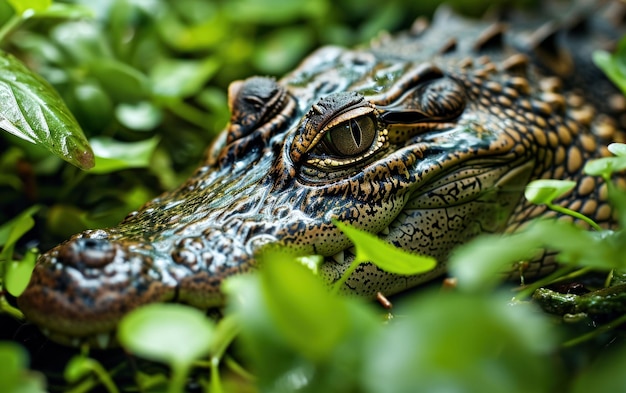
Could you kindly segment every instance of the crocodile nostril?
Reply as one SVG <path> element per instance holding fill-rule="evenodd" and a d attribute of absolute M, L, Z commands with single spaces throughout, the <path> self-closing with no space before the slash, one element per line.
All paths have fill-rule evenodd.
<path fill-rule="evenodd" d="M 86 238 L 80 238 L 66 244 L 64 252 L 62 252 L 63 259 L 64 261 L 77 267 L 82 266 L 93 268 L 101 267 L 108 264 L 114 260 L 116 252 L 115 248 L 111 242 L 102 239 Z"/>

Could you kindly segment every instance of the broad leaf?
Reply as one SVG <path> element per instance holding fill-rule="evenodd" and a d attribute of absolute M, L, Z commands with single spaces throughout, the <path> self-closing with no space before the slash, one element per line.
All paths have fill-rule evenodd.
<path fill-rule="evenodd" d="M 608 150 L 613 154 L 617 156 L 626 156 L 626 144 L 622 143 L 612 143 L 608 145 Z"/>
<path fill-rule="evenodd" d="M 367 387 L 364 392 L 379 392 L 397 393 L 406 392 L 469 392 L 492 393 L 498 392 L 519 393 L 552 391 L 548 388 L 560 375 L 559 359 L 552 355 L 557 345 L 553 328 L 534 308 L 527 304 L 509 305 L 506 300 L 509 296 L 492 291 L 485 296 L 454 292 L 427 291 L 401 305 L 398 312 L 401 317 L 386 326 L 376 338 L 362 344 L 366 346 L 365 365 L 361 377 Z"/>
<path fill-rule="evenodd" d="M 260 272 L 264 299 L 271 315 L 282 336 L 295 348 L 309 359 L 318 360 L 323 359 L 328 356 L 339 342 L 347 327 L 346 313 L 345 306 L 338 298 L 330 294 L 327 287 L 303 265 L 297 262 L 289 254 L 269 249 L 259 257 L 262 268 Z"/>
<path fill-rule="evenodd" d="M 148 166 L 151 157 L 159 141 L 159 137 L 154 137 L 143 141 L 135 142 L 122 142 L 109 138 L 102 137 L 92 139 L 92 144 L 96 157 L 96 166 L 89 172 L 97 174 L 103 174 L 129 168 L 142 168 Z"/>
<path fill-rule="evenodd" d="M 118 338 L 123 347 L 135 354 L 145 358 L 163 362 L 174 367 L 188 365 L 199 358 L 208 354 L 213 337 L 214 325 L 201 311 L 181 304 L 152 304 L 132 311 L 121 320 L 118 331 Z"/>
<path fill-rule="evenodd" d="M 419 255 L 407 252 L 388 243 L 374 235 L 334 220 L 334 224 L 354 243 L 356 250 L 356 256 L 355 261 L 362 262 L 371 262 L 381 269 L 391 273 L 410 275 L 418 274 L 430 271 L 435 267 L 437 263 L 436 259 L 429 256 Z"/>
<path fill-rule="evenodd" d="M 29 70 L 12 55 L 0 52 L 0 110 L 0 128 L 25 140 L 43 146 L 61 158 L 82 169 L 88 169 L 94 166 L 93 153 L 78 123 L 56 91 L 42 78 Z"/>
<path fill-rule="evenodd" d="M 32 10 L 36 12 L 44 11 L 50 7 L 52 3 L 52 0 L 8 0 L 8 3 L 13 7 L 17 14 L 22 15 L 28 10 Z"/>
<path fill-rule="evenodd" d="M 575 187 L 576 182 L 572 181 L 564 180 L 539 179 L 528 184 L 525 190 L 525 197 L 531 202 L 537 204 L 550 204 L 557 198 L 568 192 Z"/>
<path fill-rule="evenodd" d="M 626 169 L 626 156 L 619 155 L 612 157 L 605 157 L 597 159 L 590 161 L 584 166 L 583 171 L 587 174 L 597 176 L 601 176 L 606 179 L 610 177 L 612 173 L 618 172 Z"/>
<path fill-rule="evenodd" d="M 603 70 L 607 77 L 617 85 L 621 89 L 623 93 L 626 93 L 626 61 L 624 60 L 626 57 L 626 39 L 622 39 L 619 44 L 617 51 L 613 54 L 600 50 L 593 52 L 593 60 L 596 65 Z"/>
<path fill-rule="evenodd" d="M 168 59 L 157 62 L 151 70 L 150 77 L 155 94 L 160 96 L 181 98 L 190 96 L 200 91 L 208 80 L 218 71 L 220 63 L 217 59 L 208 57 L 204 60 L 176 60 Z"/>
<path fill-rule="evenodd" d="M 39 254 L 37 249 L 30 249 L 21 261 L 12 261 L 6 266 L 5 287 L 10 294 L 16 297 L 20 296 L 26 288 L 30 281 L 31 276 L 34 269 L 38 254 Z"/>

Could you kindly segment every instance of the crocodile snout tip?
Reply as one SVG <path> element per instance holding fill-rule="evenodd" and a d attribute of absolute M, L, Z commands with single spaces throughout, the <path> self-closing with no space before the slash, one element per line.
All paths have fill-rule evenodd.
<path fill-rule="evenodd" d="M 76 238 L 62 245 L 58 251 L 58 258 L 65 264 L 76 267 L 99 268 L 105 266 L 114 261 L 116 254 L 116 250 L 112 243 L 105 239 L 89 238 Z"/>

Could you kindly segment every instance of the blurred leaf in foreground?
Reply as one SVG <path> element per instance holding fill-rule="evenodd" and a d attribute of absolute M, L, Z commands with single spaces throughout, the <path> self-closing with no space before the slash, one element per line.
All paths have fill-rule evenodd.
<path fill-rule="evenodd" d="M 96 156 L 96 166 L 89 172 L 97 174 L 103 174 L 129 168 L 140 168 L 148 166 L 151 157 L 159 141 L 159 137 L 153 137 L 144 141 L 132 142 L 122 142 L 109 138 L 101 137 L 92 139 L 92 143 Z"/>
<path fill-rule="evenodd" d="M 29 142 L 43 146 L 61 158 L 82 169 L 88 169 L 94 166 L 94 158 L 93 153 L 79 125 L 63 101 L 53 88 L 42 78 L 29 70 L 12 55 L 0 51 L 0 100 L 3 104 L 0 108 L 0 128 Z"/>
<path fill-rule="evenodd" d="M 619 44 L 616 53 L 612 54 L 606 51 L 600 50 L 593 53 L 593 60 L 596 65 L 603 70 L 606 75 L 612 81 L 626 94 L 626 38 L 623 38 Z"/>
<path fill-rule="evenodd" d="M 0 384 L 3 392 L 12 393 L 36 393 L 48 391 L 44 388 L 45 380 L 41 375 L 27 370 L 28 364 L 28 355 L 25 349 L 17 343 L 11 342 L 0 342 L 0 364 L 3 364 L 0 368 Z"/>
<path fill-rule="evenodd" d="M 556 348 L 554 331 L 546 320 L 532 308 L 525 304 L 508 305 L 505 300 L 508 295 L 500 296 L 491 292 L 487 297 L 455 292 L 430 292 L 398 308 L 396 313 L 403 317 L 392 321 L 388 327 L 379 331 L 379 336 L 367 342 L 369 350 L 366 354 L 367 363 L 362 375 L 369 392 L 478 392 L 482 393 L 511 392 L 553 392 L 560 375 L 557 359 L 551 361 L 549 356 Z"/>

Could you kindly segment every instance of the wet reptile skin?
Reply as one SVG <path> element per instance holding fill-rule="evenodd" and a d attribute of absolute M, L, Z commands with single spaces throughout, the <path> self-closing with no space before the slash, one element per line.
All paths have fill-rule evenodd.
<path fill-rule="evenodd" d="M 601 181 L 581 174 L 582 165 L 589 159 L 607 155 L 606 144 L 621 140 L 626 102 L 591 63 L 591 50 L 612 45 L 621 32 L 621 21 L 612 19 L 622 11 L 618 4 L 610 4 L 590 18 L 567 17 L 564 23 L 520 22 L 507 24 L 467 21 L 441 8 L 430 27 L 420 18 L 409 32 L 393 37 L 384 36 L 360 49 L 325 47 L 310 55 L 299 67 L 279 81 L 259 76 L 231 84 L 229 95 L 232 116 L 230 124 L 210 148 L 205 162 L 186 183 L 146 204 L 114 228 L 82 232 L 41 256 L 29 286 L 17 302 L 25 315 L 54 340 L 71 344 L 87 341 L 104 347 L 120 318 L 131 309 L 152 302 L 177 301 L 205 309 L 224 304 L 219 285 L 224 278 L 254 269 L 256 252 L 268 243 L 281 244 L 304 255 L 324 255 L 322 274 L 330 282 L 338 279 L 353 257 L 349 240 L 330 222 L 333 218 L 377 234 L 383 239 L 405 249 L 436 257 L 441 263 L 432 273 L 409 277 L 388 274 L 371 265 L 363 265 L 347 280 L 346 291 L 366 296 L 397 293 L 445 273 L 445 260 L 453 248 L 482 233 L 513 231 L 533 217 L 546 215 L 544 207 L 531 205 L 522 198 L 524 186 L 534 178 L 575 179 L 577 187 L 559 202 L 610 226 L 612 216 Z M 547 257 L 529 263 L 525 275 L 544 274 L 555 267 Z"/>

